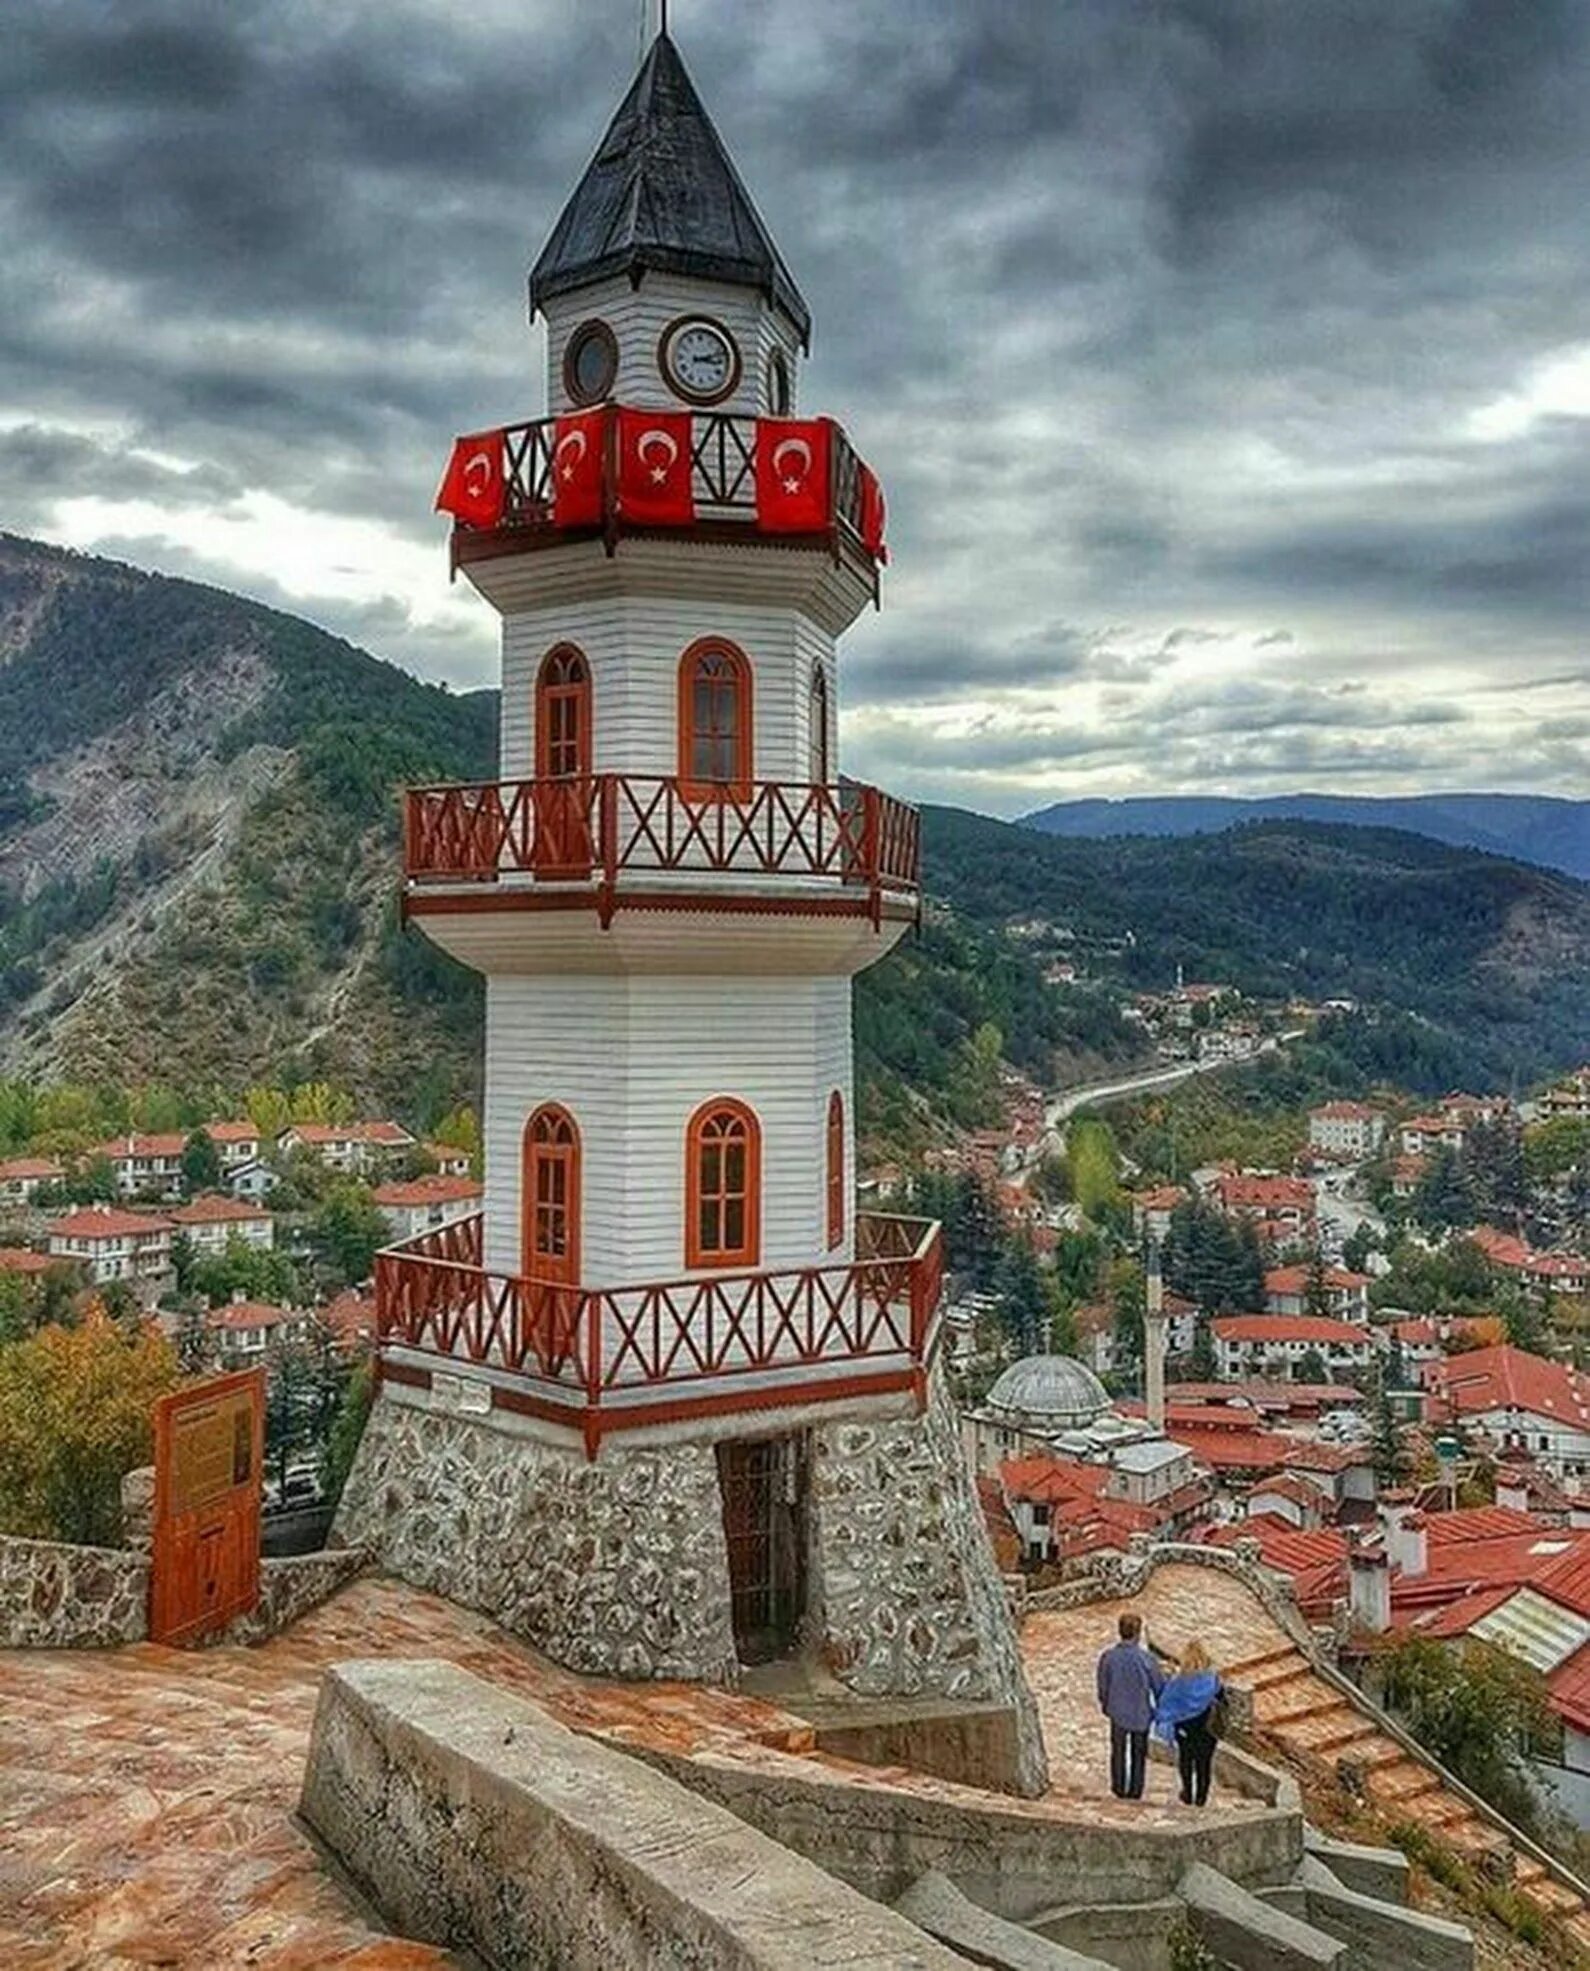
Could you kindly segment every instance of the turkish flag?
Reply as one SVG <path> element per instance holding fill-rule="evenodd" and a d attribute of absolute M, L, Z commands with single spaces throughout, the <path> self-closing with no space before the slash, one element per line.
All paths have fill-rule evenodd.
<path fill-rule="evenodd" d="M 607 414 L 604 408 L 556 418 L 552 462 L 552 499 L 554 524 L 560 528 L 600 525 L 603 519 Z"/>
<path fill-rule="evenodd" d="M 755 475 L 758 527 L 764 531 L 788 533 L 826 530 L 830 523 L 831 420 L 758 419 L 755 450 Z"/>
<path fill-rule="evenodd" d="M 457 520 L 473 528 L 492 528 L 500 522 L 504 499 L 504 432 L 500 429 L 460 437 L 455 443 L 451 458 L 435 500 L 435 509 L 449 513 Z"/>
<path fill-rule="evenodd" d="M 888 550 L 884 543 L 886 504 L 880 483 L 871 468 L 864 463 L 859 463 L 859 525 L 864 546 L 880 562 L 888 564 Z"/>
<path fill-rule="evenodd" d="M 620 513 L 626 520 L 648 525 L 671 526 L 688 525 L 695 519 L 691 459 L 692 421 L 690 413 L 672 413 L 622 408 L 618 410 L 618 499 Z"/>

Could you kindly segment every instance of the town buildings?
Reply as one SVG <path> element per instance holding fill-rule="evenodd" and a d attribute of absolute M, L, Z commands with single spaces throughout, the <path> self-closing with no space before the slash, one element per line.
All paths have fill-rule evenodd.
<path fill-rule="evenodd" d="M 1363 1372 L 1369 1367 L 1373 1343 L 1369 1334 L 1359 1323 L 1305 1315 L 1236 1315 L 1215 1318 L 1211 1324 L 1218 1374 L 1233 1378 L 1250 1374 L 1299 1376 L 1309 1357 L 1317 1357 L 1331 1376 Z"/>
<path fill-rule="evenodd" d="M 0 1161 L 0 1209 L 24 1207 L 32 1203 L 41 1190 L 58 1184 L 65 1173 L 62 1165 L 53 1158 L 24 1156 Z"/>
<path fill-rule="evenodd" d="M 483 1195 L 482 1186 L 466 1175 L 443 1175 L 438 1173 L 408 1180 L 390 1180 L 373 1187 L 372 1202 L 385 1214 L 394 1241 L 405 1241 L 479 1213 Z"/>
<path fill-rule="evenodd" d="M 1352 1161 L 1365 1161 L 1378 1154 L 1386 1134 L 1387 1120 L 1383 1111 L 1362 1103 L 1351 1101 L 1332 1101 L 1312 1110 L 1308 1118 L 1309 1146 L 1324 1156 Z"/>
<path fill-rule="evenodd" d="M 170 1219 L 104 1204 L 84 1206 L 50 1221 L 44 1229 L 50 1258 L 81 1261 L 97 1286 L 120 1280 L 145 1289 L 162 1284 L 171 1269 L 171 1241 L 175 1228 Z"/>
<path fill-rule="evenodd" d="M 300 1148 L 309 1152 L 328 1168 L 343 1175 L 364 1177 L 384 1168 L 391 1159 L 412 1151 L 418 1146 L 412 1133 L 393 1121 L 371 1121 L 340 1124 L 292 1124 L 278 1138 L 278 1148 L 287 1154 Z"/>
<path fill-rule="evenodd" d="M 202 1193 L 186 1203 L 169 1207 L 164 1214 L 177 1233 L 186 1238 L 197 1255 L 215 1256 L 225 1252 L 233 1240 L 255 1250 L 268 1250 L 274 1245 L 274 1220 L 271 1212 L 244 1200 L 213 1193 Z"/>

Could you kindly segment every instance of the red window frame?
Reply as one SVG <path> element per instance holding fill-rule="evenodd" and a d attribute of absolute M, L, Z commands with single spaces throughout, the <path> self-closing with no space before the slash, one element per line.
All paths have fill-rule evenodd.
<path fill-rule="evenodd" d="M 578 1127 L 569 1111 L 560 1104 L 550 1103 L 538 1107 L 525 1124 L 521 1165 L 521 1265 L 523 1277 L 547 1283 L 578 1285 L 580 1272 L 582 1150 Z M 561 1241 L 538 1239 L 543 1227 L 561 1218 Z M 562 1253 L 552 1250 L 560 1242 Z M 547 1181 L 543 1196 L 543 1175 Z"/>
<path fill-rule="evenodd" d="M 845 1129 L 843 1096 L 835 1089 L 829 1096 L 826 1121 L 825 1191 L 826 1197 L 826 1245 L 829 1251 L 842 1244 L 845 1234 Z"/>
<path fill-rule="evenodd" d="M 563 642 L 548 650 L 539 669 L 535 691 L 535 778 L 587 778 L 592 772 L 591 676 L 588 661 L 579 647 Z"/>
<path fill-rule="evenodd" d="M 688 1268 L 751 1269 L 760 1263 L 761 1130 L 757 1116 L 748 1105 L 732 1097 L 717 1097 L 701 1105 L 690 1118 L 686 1133 L 686 1264 Z"/>
<path fill-rule="evenodd" d="M 688 799 L 744 801 L 749 795 L 753 774 L 753 686 L 751 665 L 743 650 L 725 639 L 710 637 L 697 640 L 681 655 L 678 678 L 678 778 Z"/>

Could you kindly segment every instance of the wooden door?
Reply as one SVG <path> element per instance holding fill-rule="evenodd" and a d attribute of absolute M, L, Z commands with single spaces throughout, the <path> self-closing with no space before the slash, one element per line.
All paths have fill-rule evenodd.
<path fill-rule="evenodd" d="M 731 1613 L 737 1653 L 742 1664 L 751 1665 L 789 1656 L 798 1647 L 805 1608 L 807 1527 L 807 1456 L 804 1436 L 721 1444 L 717 1452 L 731 1590 Z"/>
<path fill-rule="evenodd" d="M 551 881 L 588 877 L 592 866 L 593 744 L 590 670 L 582 653 L 568 645 L 552 650 L 542 664 L 536 692 L 533 869 L 538 876 Z"/>

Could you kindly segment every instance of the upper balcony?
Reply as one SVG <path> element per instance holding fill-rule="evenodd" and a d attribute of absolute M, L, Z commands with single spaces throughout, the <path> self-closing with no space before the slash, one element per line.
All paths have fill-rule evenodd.
<path fill-rule="evenodd" d="M 516 1411 L 579 1433 L 591 1457 L 609 1433 L 834 1400 L 913 1393 L 920 1404 L 938 1341 L 942 1267 L 940 1227 L 931 1221 L 863 1213 L 856 1219 L 856 1257 L 852 1262 L 778 1272 L 706 1275 L 617 1287 L 564 1286 L 487 1272 L 482 1265 L 481 1219 L 463 1220 L 377 1256 L 377 1321 L 383 1378 L 435 1390 L 438 1376 L 456 1376 L 459 1406 Z"/>
<path fill-rule="evenodd" d="M 495 885 L 498 907 L 569 909 L 585 901 L 606 925 L 615 910 L 630 905 L 715 907 L 725 899 L 866 917 L 913 916 L 917 905 L 920 822 L 916 809 L 873 788 L 844 781 L 834 786 L 761 782 L 702 787 L 669 776 L 601 775 L 414 789 L 407 794 L 404 863 L 408 903 L 422 913 L 446 886 Z M 490 908 L 477 887 L 449 900 L 453 908 Z"/>
<path fill-rule="evenodd" d="M 579 539 L 601 539 L 611 552 L 626 534 L 655 535 L 821 549 L 858 571 L 876 601 L 879 567 L 886 559 L 883 497 L 876 478 L 832 419 L 779 420 L 711 412 L 663 412 L 612 406 L 535 420 L 458 440 L 437 504 L 454 515 L 453 568 Z"/>

